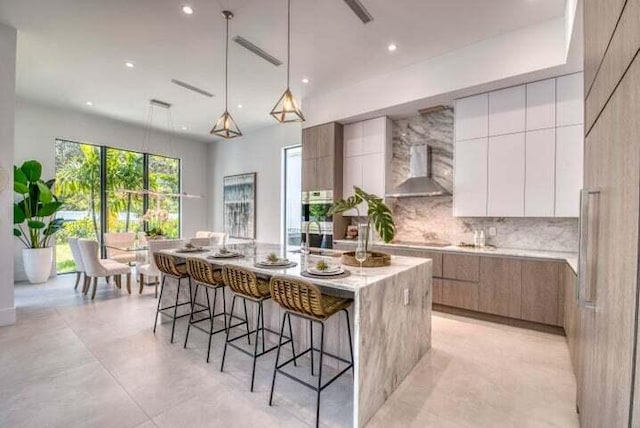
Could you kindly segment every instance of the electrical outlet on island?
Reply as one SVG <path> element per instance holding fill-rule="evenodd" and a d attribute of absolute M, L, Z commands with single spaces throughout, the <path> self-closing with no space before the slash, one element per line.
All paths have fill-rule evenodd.
<path fill-rule="evenodd" d="M 489 227 L 489 235 L 490 237 L 494 237 L 497 236 L 497 228 L 495 227 Z"/>

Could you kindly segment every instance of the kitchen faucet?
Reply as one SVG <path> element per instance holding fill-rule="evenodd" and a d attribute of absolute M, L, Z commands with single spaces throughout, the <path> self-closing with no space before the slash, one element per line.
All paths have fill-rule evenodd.
<path fill-rule="evenodd" d="M 312 224 L 316 224 L 318 227 L 319 233 L 322 235 L 321 223 L 316 220 L 311 220 L 313 221 L 309 221 L 306 225 L 304 250 L 308 255 L 310 252 L 310 228 Z"/>

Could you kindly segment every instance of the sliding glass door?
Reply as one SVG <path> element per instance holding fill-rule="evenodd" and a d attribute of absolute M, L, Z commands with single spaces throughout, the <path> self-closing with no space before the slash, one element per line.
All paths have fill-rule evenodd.
<path fill-rule="evenodd" d="M 301 153 L 301 146 L 284 148 L 283 160 L 284 204 L 283 210 L 284 214 L 284 242 L 287 247 L 299 247 L 301 243 L 301 223 L 302 219 L 301 182 L 302 162 Z"/>
<path fill-rule="evenodd" d="M 76 268 L 67 241 L 70 237 L 94 239 L 102 243 L 104 234 L 116 232 L 141 232 L 145 230 L 145 223 L 141 220 L 148 208 L 160 208 L 167 211 L 169 218 L 161 225 L 168 239 L 180 237 L 180 184 L 180 160 L 167 157 L 62 140 L 56 140 L 56 193 L 66 203 L 59 216 L 69 221 L 56 237 L 56 261 L 58 273 L 74 272 Z M 158 194 L 151 195 L 143 194 L 142 189 L 147 189 Z"/>

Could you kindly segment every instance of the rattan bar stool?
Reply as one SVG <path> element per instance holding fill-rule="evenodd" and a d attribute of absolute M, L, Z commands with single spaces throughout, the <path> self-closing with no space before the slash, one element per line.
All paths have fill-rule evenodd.
<path fill-rule="evenodd" d="M 178 264 L 173 256 L 157 252 L 153 256 L 159 271 L 162 273 L 162 279 L 160 293 L 158 301 L 153 331 L 155 335 L 159 313 L 161 313 L 169 317 L 173 320 L 171 336 L 170 342 L 173 343 L 175 330 L 176 320 L 186 316 L 190 316 L 191 312 L 178 316 L 177 311 L 178 307 L 186 305 L 192 305 L 192 302 L 197 305 L 205 308 L 193 313 L 197 313 L 209 310 L 203 305 L 195 303 L 195 298 L 192 293 L 191 279 L 187 271 L 186 264 Z M 177 282 L 175 301 L 171 304 L 165 307 L 161 307 L 162 298 L 167 278 L 175 279 Z M 179 302 L 180 291 L 185 278 L 189 287 L 189 301 Z M 173 308 L 173 313 L 170 312 Z"/>
<path fill-rule="evenodd" d="M 272 405 L 276 376 L 279 373 L 317 392 L 316 409 L 316 427 L 319 427 L 320 403 L 320 395 L 323 390 L 348 371 L 353 369 L 353 349 L 348 309 L 352 302 L 351 299 L 341 298 L 322 294 L 317 286 L 299 279 L 285 276 L 273 276 L 270 282 L 270 291 L 272 299 L 285 309 L 280 332 L 280 337 L 274 370 L 269 400 L 269 405 Z M 311 328 L 311 341 L 308 349 L 281 363 L 279 361 L 282 336 L 286 319 L 290 323 L 291 315 L 308 320 Z M 345 315 L 346 319 L 350 353 L 350 361 L 324 351 L 324 343 L 325 321 L 335 314 L 342 311 Z M 285 366 L 307 353 L 311 353 L 311 372 L 313 376 L 313 358 L 314 352 L 319 352 L 318 385 L 313 385 L 283 370 Z M 329 380 L 323 384 L 322 379 L 322 373 L 323 359 L 327 356 L 348 364 L 345 368 Z M 313 323 L 318 323 L 321 329 L 320 342 L 320 348 L 315 348 L 313 344 Z"/>
<path fill-rule="evenodd" d="M 212 337 L 216 334 L 227 331 L 226 302 L 224 290 L 224 284 L 221 269 L 215 269 L 207 262 L 198 258 L 187 258 L 187 271 L 195 285 L 194 296 L 198 295 L 199 286 L 203 286 L 205 291 L 209 316 L 194 320 L 195 296 L 191 306 L 191 310 L 184 345 L 186 349 L 190 330 L 192 326 L 197 329 L 209 335 L 207 357 L 206 361 L 209 362 L 210 357 Z M 221 288 L 223 307 L 222 312 L 216 313 L 216 306 L 218 291 Z M 224 327 L 214 331 L 214 322 L 216 318 L 221 316 L 223 317 Z M 197 324 L 208 320 L 210 323 L 209 329 L 206 329 Z M 209 295 L 209 290 L 214 290 L 213 306 L 211 306 Z"/>
<path fill-rule="evenodd" d="M 223 372 L 227 348 L 230 346 L 252 357 L 253 361 L 250 392 L 253 392 L 254 386 L 256 364 L 257 358 L 277 349 L 278 344 L 265 349 L 265 331 L 278 335 L 278 332 L 265 327 L 263 301 L 270 299 L 269 281 L 257 277 L 253 272 L 243 267 L 232 265 L 226 265 L 223 269 L 224 284 L 229 287 L 233 294 L 229 326 L 226 337 L 220 370 Z M 249 326 L 246 303 L 248 301 L 256 303 L 258 308 L 258 313 L 256 319 L 255 329 L 249 331 Z M 255 334 L 253 352 L 247 351 L 234 342 L 246 337 L 250 346 L 250 338 L 251 334 Z M 244 304 L 244 319 L 234 314 L 235 303 L 237 298 L 242 299 Z M 242 325 L 246 325 L 247 333 L 234 337 L 230 337 L 231 330 Z M 291 343 L 292 351 L 295 358 L 295 349 L 291 338 L 292 334 L 291 324 L 289 322 L 289 331 L 290 335 L 284 343 L 280 334 L 281 346 Z M 258 352 L 258 340 L 260 334 L 262 338 L 262 350 Z M 240 320 L 237 324 L 231 324 L 234 318 Z"/>

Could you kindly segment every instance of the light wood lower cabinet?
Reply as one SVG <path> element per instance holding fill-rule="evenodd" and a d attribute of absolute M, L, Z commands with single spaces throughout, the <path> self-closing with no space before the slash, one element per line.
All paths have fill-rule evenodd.
<path fill-rule="evenodd" d="M 492 257 L 481 257 L 480 265 L 479 304 L 478 311 L 513 318 L 520 318 L 522 310 L 522 260 Z"/>
<path fill-rule="evenodd" d="M 447 279 L 453 279 L 461 281 L 471 281 L 476 282 L 479 280 L 480 264 L 480 257 L 474 255 L 452 254 L 445 253 L 443 256 L 443 277 Z"/>
<path fill-rule="evenodd" d="M 478 283 L 473 282 L 442 279 L 442 291 L 441 304 L 454 307 L 477 311 L 479 296 Z"/>
<path fill-rule="evenodd" d="M 563 294 L 564 309 L 563 316 L 563 328 L 564 328 L 572 362 L 574 373 L 579 373 L 578 364 L 577 335 L 579 328 L 579 309 L 577 305 L 577 275 L 570 266 L 565 264 L 561 269 L 560 278 L 560 293 Z"/>
<path fill-rule="evenodd" d="M 443 285 L 442 284 L 443 280 L 438 278 L 433 278 L 432 287 L 432 302 L 436 304 L 442 304 L 442 289 Z"/>
<path fill-rule="evenodd" d="M 552 325 L 561 325 L 558 319 L 559 289 L 559 269 L 560 263 L 556 262 L 534 261 L 523 261 L 522 304 L 522 319 Z"/>

